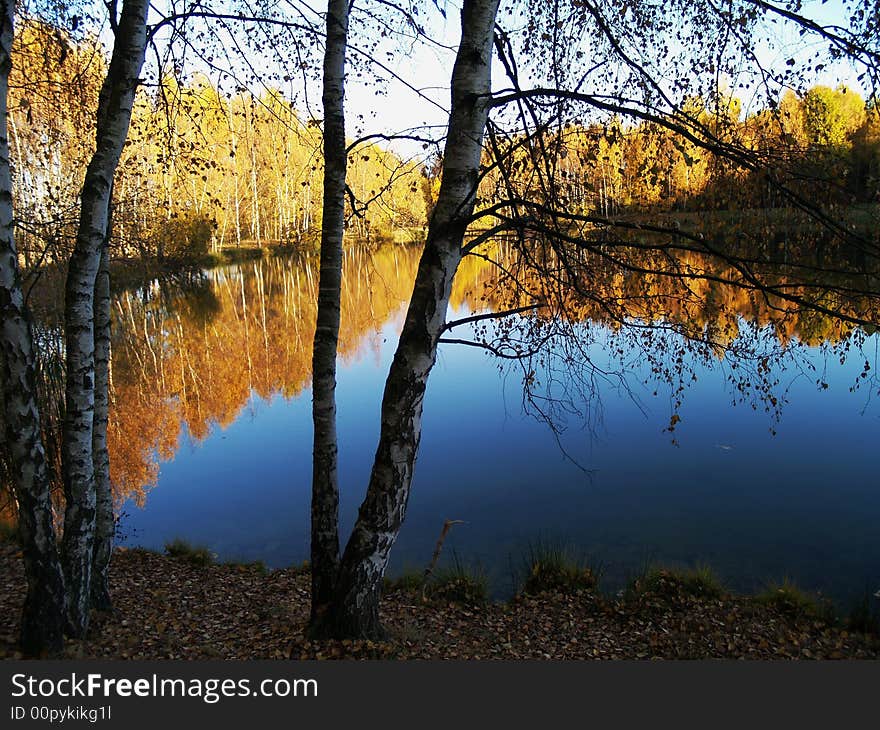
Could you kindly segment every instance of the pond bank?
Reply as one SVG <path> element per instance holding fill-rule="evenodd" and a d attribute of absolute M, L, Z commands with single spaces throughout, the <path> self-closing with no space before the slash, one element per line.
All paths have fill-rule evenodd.
<path fill-rule="evenodd" d="M 139 549 L 120 549 L 113 560 L 111 583 L 117 614 L 93 620 L 92 636 L 84 642 L 68 641 L 64 658 L 180 659 L 351 658 L 429 659 L 626 659 L 671 658 L 828 659 L 880 659 L 880 640 L 875 636 L 846 631 L 815 616 L 795 618 L 751 598 L 724 595 L 717 598 L 697 595 L 671 578 L 658 581 L 635 597 L 613 601 L 587 589 L 570 595 L 554 591 L 521 597 L 509 603 L 466 605 L 436 598 L 424 603 L 419 593 L 404 589 L 389 590 L 383 601 L 383 620 L 390 636 L 386 642 L 313 642 L 303 635 L 308 614 L 309 578 L 307 571 L 294 568 L 267 572 L 259 565 L 203 565 Z M 0 541 L 0 658 L 16 658 L 15 645 L 25 585 L 20 553 L 16 545 Z"/>
<path fill-rule="evenodd" d="M 156 278 L 163 279 L 190 272 L 198 271 L 224 265 L 256 260 L 273 255 L 291 255 L 302 253 L 300 249 L 290 246 L 271 245 L 263 247 L 252 245 L 239 247 L 225 247 L 214 252 L 199 256 L 183 259 L 115 259 L 110 262 L 111 285 L 114 292 L 135 289 Z"/>
<path fill-rule="evenodd" d="M 273 244 L 258 246 L 254 244 L 237 247 L 225 247 L 214 252 L 186 258 L 113 258 L 110 263 L 111 290 L 115 294 L 140 288 L 154 280 L 168 281 L 220 266 L 258 260 L 272 256 L 312 255 L 311 249 Z M 49 264 L 35 271 L 28 272 L 25 278 L 25 287 L 28 292 L 32 286 L 35 291 L 34 296 L 28 296 L 31 307 L 44 316 L 48 313 L 57 317 L 63 312 L 65 284 L 68 264 L 64 261 Z"/>

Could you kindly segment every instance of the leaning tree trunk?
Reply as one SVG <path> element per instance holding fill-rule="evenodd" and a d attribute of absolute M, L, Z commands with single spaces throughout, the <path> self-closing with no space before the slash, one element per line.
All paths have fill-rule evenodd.
<path fill-rule="evenodd" d="M 81 196 L 81 212 L 75 248 L 71 258 L 66 285 L 65 320 L 66 350 L 66 402 L 62 449 L 62 470 L 66 503 L 62 555 L 68 594 L 68 631 L 74 636 L 84 636 L 88 626 L 96 504 L 93 451 L 93 427 L 95 396 L 94 289 L 107 225 L 112 182 L 129 128 L 135 91 L 145 55 L 146 20 L 150 0 L 124 0 L 117 28 L 109 69 L 100 93 L 97 117 L 96 150 L 87 169 Z"/>
<path fill-rule="evenodd" d="M 421 432 L 421 416 L 427 380 L 436 358 L 437 343 L 444 323 L 454 275 L 460 261 L 463 237 L 474 208 L 484 132 L 489 102 L 494 22 L 499 0 L 465 0 L 461 14 L 462 36 L 452 76 L 452 107 L 443 163 L 442 181 L 398 347 L 386 383 L 381 412 L 381 432 L 367 493 L 342 559 L 333 601 L 323 624 L 323 633 L 334 636 L 374 638 L 382 635 L 378 612 L 381 582 L 391 549 L 404 519 Z"/>
<path fill-rule="evenodd" d="M 31 327 L 23 299 L 14 234 L 12 192 L 7 131 L 7 102 L 13 34 L 14 0 L 0 0 L 0 372 L 2 413 L 14 492 L 17 500 L 19 528 L 27 581 L 27 591 L 22 618 L 20 642 L 22 650 L 28 655 L 54 653 L 62 649 L 64 621 L 64 583 L 56 546 L 50 490 L 49 471 L 42 441 L 37 397 L 35 357 Z"/>
<path fill-rule="evenodd" d="M 109 411 L 109 380 L 111 321 L 109 255 L 110 219 L 102 248 L 94 292 L 95 393 L 92 443 L 93 447 L 93 462 L 96 503 L 95 533 L 90 594 L 93 608 L 103 611 L 111 611 L 112 605 L 109 590 L 109 570 L 115 526 L 110 476 L 110 464 L 107 440 L 107 431 Z"/>
<path fill-rule="evenodd" d="M 346 150 L 344 108 L 344 77 L 349 8 L 349 0 L 329 0 L 326 22 L 327 34 L 325 51 L 323 87 L 324 129 L 324 188 L 317 315 L 313 349 L 313 469 L 311 515 L 311 565 L 312 587 L 311 618 L 313 625 L 331 599 L 339 562 L 337 441 L 335 392 L 337 347 L 340 321 L 341 275 L 344 226 L 344 203 L 347 154 Z"/>

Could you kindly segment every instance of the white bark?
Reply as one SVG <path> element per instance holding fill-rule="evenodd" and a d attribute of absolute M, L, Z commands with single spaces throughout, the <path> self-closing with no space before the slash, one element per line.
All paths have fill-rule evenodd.
<path fill-rule="evenodd" d="M 0 372 L 2 416 L 5 427 L 5 445 L 8 449 L 14 489 L 18 507 L 19 525 L 27 582 L 27 590 L 21 626 L 21 647 L 28 656 L 58 652 L 62 648 L 64 619 L 64 587 L 53 524 L 49 474 L 42 440 L 37 399 L 35 357 L 30 320 L 24 304 L 14 234 L 12 195 L 7 128 L 7 102 L 13 32 L 14 1 L 0 0 Z"/>
<path fill-rule="evenodd" d="M 231 144 L 231 172 L 233 176 L 234 186 L 234 202 L 235 216 L 236 246 L 240 247 L 242 238 L 241 235 L 241 223 L 240 200 L 238 171 L 237 142 L 233 112 L 233 98 L 228 99 L 228 106 L 227 119 L 230 132 Z"/>
<path fill-rule="evenodd" d="M 111 313 L 109 262 L 109 244 L 110 232 L 109 225 L 102 250 L 94 292 L 95 300 L 95 330 L 94 334 L 95 388 L 92 444 L 96 508 L 95 536 L 93 550 L 93 561 L 90 593 L 93 607 L 106 612 L 112 608 L 109 590 L 109 570 L 115 527 L 112 492 L 110 478 L 110 462 L 107 435 L 109 411 L 111 340 Z"/>
<path fill-rule="evenodd" d="M 336 426 L 336 366 L 340 311 L 345 187 L 347 160 L 344 117 L 344 78 L 349 8 L 348 0 L 330 0 L 326 19 L 327 35 L 324 63 L 323 92 L 324 124 L 324 189 L 317 313 L 313 352 L 313 472 L 311 514 L 312 615 L 313 622 L 331 599 L 339 557 L 338 518 L 338 448 Z"/>
<path fill-rule="evenodd" d="M 134 96 L 145 53 L 148 0 L 124 0 L 109 68 L 100 94 L 97 118 L 96 150 L 88 167 L 82 191 L 80 220 L 75 248 L 71 258 L 66 287 L 65 318 L 66 352 L 66 403 L 62 449 L 62 467 L 66 504 L 62 553 L 68 594 L 68 631 L 75 636 L 84 636 L 88 626 L 96 501 L 92 447 L 94 408 L 94 290 L 103 242 L 107 232 L 109 205 L 113 179 L 130 124 Z"/>
<path fill-rule="evenodd" d="M 382 633 L 378 617 L 379 592 L 390 552 L 405 515 L 420 437 L 423 400 L 428 378 L 436 358 L 437 343 L 442 331 L 454 276 L 461 258 L 461 245 L 475 202 L 484 130 L 488 114 L 495 17 L 499 0 L 465 0 L 461 14 L 462 34 L 452 78 L 452 108 L 444 156 L 441 188 L 430 222 L 428 236 L 398 347 L 386 383 L 382 405 L 380 437 L 366 497 L 344 554 L 326 632 L 340 636 L 376 637 Z"/>

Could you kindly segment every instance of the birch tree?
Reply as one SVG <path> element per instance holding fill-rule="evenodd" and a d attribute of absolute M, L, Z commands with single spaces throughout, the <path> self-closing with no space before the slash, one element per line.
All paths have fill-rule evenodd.
<path fill-rule="evenodd" d="M 111 327 L 111 310 L 109 260 L 109 242 L 111 225 L 108 218 L 108 226 L 100 254 L 100 260 L 94 288 L 94 387 L 95 391 L 92 444 L 96 508 L 94 544 L 92 558 L 92 573 L 90 586 L 91 606 L 99 610 L 108 611 L 113 608 L 109 590 L 109 569 L 115 529 L 107 432 L 110 405 L 109 390 Z"/>
<path fill-rule="evenodd" d="M 336 426 L 336 359 L 339 328 L 347 152 L 346 147 L 344 109 L 344 80 L 349 10 L 349 0 L 330 0 L 327 13 L 322 102 L 324 111 L 324 163 L 323 206 L 317 315 L 313 352 L 313 419 L 314 429 L 311 515 L 312 617 L 313 623 L 331 598 L 339 557 L 338 516 L 338 450 Z"/>
<path fill-rule="evenodd" d="M 96 150 L 88 167 L 81 195 L 81 211 L 75 248 L 71 257 L 66 285 L 65 314 L 66 361 L 66 407 L 63 427 L 62 472 L 66 505 L 62 551 L 68 597 L 67 606 L 68 630 L 72 636 L 83 636 L 88 628 L 96 510 L 94 439 L 96 370 L 95 365 L 95 285 L 108 225 L 109 207 L 113 180 L 130 124 L 135 92 L 144 59 L 147 36 L 146 20 L 149 0 L 124 0 L 118 22 L 113 17 L 115 40 L 109 68 L 100 95 L 97 115 Z M 106 428 L 99 418 L 99 428 Z M 102 481 L 102 489 L 110 483 Z"/>
<path fill-rule="evenodd" d="M 14 489 L 18 507 L 18 524 L 27 580 L 27 592 L 23 612 L 20 641 L 22 650 L 30 656 L 57 652 L 62 647 L 64 623 L 64 581 L 57 551 L 53 522 L 49 474 L 41 433 L 36 388 L 35 355 L 30 320 L 23 298 L 14 231 L 7 123 L 7 103 L 13 34 L 14 0 L 1 0 L 0 5 L 0 376 L 6 445 L 9 450 Z"/>
<path fill-rule="evenodd" d="M 476 249 L 485 234 L 462 246 L 467 226 L 481 218 L 495 232 L 514 232 L 525 256 L 537 237 L 564 266 L 575 266 L 580 250 L 608 257 L 608 248 L 593 234 L 616 228 L 644 231 L 642 224 L 609 219 L 610 206 L 585 215 L 571 212 L 560 184 L 564 151 L 553 140 L 586 109 L 586 115 L 615 114 L 627 119 L 653 123 L 702 150 L 709 150 L 742 169 L 766 175 L 798 207 L 833 232 L 848 235 L 841 224 L 793 190 L 760 157 L 689 112 L 686 99 L 704 95 L 721 108 L 717 69 L 736 68 L 744 57 L 752 64 L 744 77 L 767 93 L 770 84 L 792 82 L 791 71 L 776 77 L 754 56 L 762 14 L 782 17 L 830 42 L 838 56 L 845 53 L 868 68 L 865 77 L 874 82 L 878 58 L 873 35 L 861 33 L 856 12 L 853 31 L 829 30 L 770 3 L 745 1 L 732 7 L 675 2 L 629 4 L 619 9 L 586 2 L 531 2 L 525 28 L 518 34 L 520 59 L 515 58 L 509 36 L 493 32 L 498 3 L 491 0 L 465 0 L 462 10 L 462 36 L 452 76 L 452 101 L 440 188 L 409 307 L 383 395 L 380 437 L 366 495 L 342 557 L 331 602 L 321 620 L 318 633 L 329 636 L 375 638 L 382 635 L 378 609 L 381 580 L 406 511 L 420 437 L 423 399 L 439 343 L 443 332 L 456 323 L 444 323 L 453 278 L 463 255 Z M 687 246 L 732 265 L 743 277 L 738 285 L 859 324 L 866 322 L 803 297 L 787 294 L 777 281 L 745 259 L 718 251 L 703 235 L 671 225 L 651 231 L 666 238 L 658 250 Z M 494 171 L 504 190 L 503 201 L 474 212 L 483 154 L 484 165 Z M 482 142 L 490 108 L 509 111 L 512 129 L 501 134 L 484 150 Z M 493 97 L 490 86 L 492 48 L 494 42 L 511 87 Z M 511 178 L 517 161 L 528 166 L 535 183 L 531 191 L 517 190 Z M 590 280 L 565 269 L 565 282 L 574 282 L 572 291 L 591 299 Z M 685 284 L 710 274 L 659 271 L 660 275 L 675 275 Z M 615 245 L 633 250 L 646 245 L 637 239 L 615 239 Z M 668 40 L 673 34 L 686 49 L 672 51 Z M 514 309 L 518 314 L 541 305 L 536 301 Z M 803 61 L 804 75 L 815 57 Z M 671 98 L 670 87 L 685 100 Z M 516 62 L 525 59 L 522 75 Z"/>
<path fill-rule="evenodd" d="M 465 0 L 461 12 L 462 34 L 451 79 L 451 107 L 440 189 L 429 225 L 428 234 L 399 342 L 384 389 L 379 442 L 365 499 L 360 508 L 357 520 L 342 557 L 333 598 L 319 628 L 319 634 L 375 638 L 383 634 L 378 615 L 381 584 L 389 556 L 405 515 L 420 438 L 423 401 L 428 377 L 435 363 L 438 342 L 444 324 L 453 278 L 462 258 L 462 242 L 475 204 L 486 119 L 489 111 L 494 24 L 500 0 Z"/>

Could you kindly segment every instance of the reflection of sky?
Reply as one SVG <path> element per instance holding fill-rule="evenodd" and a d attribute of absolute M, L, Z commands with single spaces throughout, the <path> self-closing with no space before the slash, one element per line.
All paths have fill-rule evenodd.
<path fill-rule="evenodd" d="M 718 368 L 697 368 L 698 379 L 686 393 L 674 444 L 664 429 L 670 418 L 668 390 L 640 386 L 637 370 L 630 378 L 646 412 L 609 387 L 601 391 L 602 424 L 589 432 L 573 424 L 562 436 L 565 449 L 590 471 L 589 475 L 564 458 L 548 427 L 522 414 L 520 383 L 515 373 L 503 380 L 494 362 L 476 348 L 444 345 L 427 391 L 421 447 L 407 519 L 392 558 L 392 572 L 427 564 L 444 519 L 460 519 L 446 543 L 445 556 L 483 565 L 500 594 L 507 591 L 531 540 L 564 541 L 604 563 L 608 587 L 615 588 L 649 562 L 708 563 L 733 587 L 748 591 L 783 576 L 843 599 L 869 581 L 874 590 L 880 585 L 880 483 L 870 456 L 880 441 L 880 412 L 865 391 L 847 392 L 860 371 L 861 357 L 842 367 L 829 357 L 826 391 L 819 391 L 808 376 L 793 379 L 780 425 L 747 404 L 731 407 L 732 393 Z M 185 446 L 165 465 L 143 511 L 129 507 L 124 527 L 134 542 L 157 548 L 176 536 L 208 545 L 226 559 L 261 559 L 277 567 L 307 558 L 311 446 L 310 391 L 294 399 L 254 400 L 234 424 L 191 447 Z M 396 336 L 396 326 L 385 325 L 379 359 L 369 350 L 340 368 L 338 396 L 343 535 L 347 537 L 365 488 L 376 443 L 381 393 Z"/>

